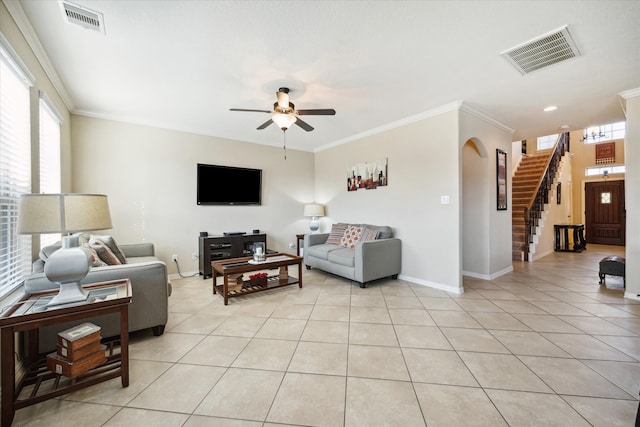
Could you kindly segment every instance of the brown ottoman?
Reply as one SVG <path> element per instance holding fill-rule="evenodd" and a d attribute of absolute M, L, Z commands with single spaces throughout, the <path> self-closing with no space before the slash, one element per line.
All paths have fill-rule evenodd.
<path fill-rule="evenodd" d="M 625 258 L 620 257 L 616 256 L 610 256 L 602 259 L 599 264 L 599 274 L 600 284 L 605 284 L 605 275 L 619 276 L 623 278 L 623 284 L 626 289 L 625 270 Z"/>

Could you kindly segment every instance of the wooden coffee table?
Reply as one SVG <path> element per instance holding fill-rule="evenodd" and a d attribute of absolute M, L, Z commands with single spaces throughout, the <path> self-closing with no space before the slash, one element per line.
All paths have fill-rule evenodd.
<path fill-rule="evenodd" d="M 224 298 L 224 304 L 228 305 L 229 298 L 235 297 L 268 290 L 290 285 L 297 284 L 302 288 L 302 264 L 303 258 L 295 255 L 279 253 L 266 256 L 266 261 L 258 263 L 253 263 L 253 258 L 249 257 L 239 258 L 234 258 L 221 261 L 213 261 L 211 264 L 212 268 L 213 286 L 213 294 L 220 292 Z M 258 271 L 279 269 L 283 266 L 285 270 L 291 265 L 298 265 L 298 278 L 287 275 L 282 278 L 279 272 L 267 276 L 266 279 L 258 280 L 243 280 L 241 289 L 237 287 L 235 280 L 232 284 L 228 278 L 244 274 Z M 217 283 L 217 276 L 223 276 L 223 281 L 222 285 Z"/>

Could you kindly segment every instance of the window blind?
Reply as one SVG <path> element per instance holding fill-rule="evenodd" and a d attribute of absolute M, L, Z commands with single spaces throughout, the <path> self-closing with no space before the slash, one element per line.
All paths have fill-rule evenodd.
<path fill-rule="evenodd" d="M 32 82 L 25 73 L 2 37 L 0 41 L 0 296 L 9 292 L 22 283 L 24 278 L 31 270 L 31 236 L 22 236 L 17 234 L 18 201 L 20 194 L 31 192 L 30 107 L 30 86 Z"/>
<path fill-rule="evenodd" d="M 47 97 L 44 92 L 40 92 L 39 115 L 40 182 L 40 193 L 61 193 L 60 125 L 62 120 L 60 115 Z M 46 234 L 40 235 L 40 243 L 41 247 L 53 244 L 60 240 L 61 236 L 59 234 Z"/>

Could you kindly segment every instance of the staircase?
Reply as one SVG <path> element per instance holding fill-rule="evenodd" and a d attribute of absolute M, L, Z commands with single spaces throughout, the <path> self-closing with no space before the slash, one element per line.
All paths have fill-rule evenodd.
<path fill-rule="evenodd" d="M 525 238 L 526 240 L 524 210 L 529 204 L 533 196 L 538 190 L 538 186 L 547 166 L 549 158 L 549 154 L 532 156 L 524 156 L 521 161 L 512 179 L 512 259 L 521 261 L 525 258 L 524 254 Z"/>

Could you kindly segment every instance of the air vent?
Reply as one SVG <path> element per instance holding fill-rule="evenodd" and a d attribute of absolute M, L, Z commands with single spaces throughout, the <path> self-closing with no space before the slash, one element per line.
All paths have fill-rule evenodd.
<path fill-rule="evenodd" d="M 531 72 L 569 59 L 581 55 L 567 27 L 567 25 L 560 28 L 540 36 L 534 39 L 507 50 L 501 53 L 522 75 L 527 74 Z"/>
<path fill-rule="evenodd" d="M 60 5 L 65 19 L 67 23 L 78 25 L 84 28 L 105 34 L 104 23 L 104 18 L 102 14 L 69 2 L 64 1 L 60 1 Z"/>

